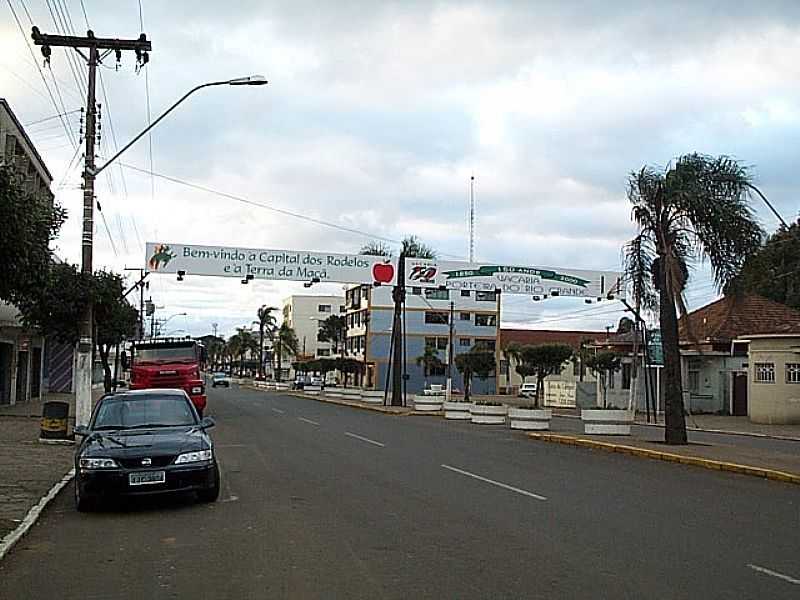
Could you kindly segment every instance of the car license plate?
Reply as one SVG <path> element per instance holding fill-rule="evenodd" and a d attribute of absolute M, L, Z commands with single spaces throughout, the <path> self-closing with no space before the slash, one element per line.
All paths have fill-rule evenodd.
<path fill-rule="evenodd" d="M 140 485 L 157 484 L 165 482 L 165 471 L 147 471 L 143 472 L 129 473 L 129 485 L 133 486 Z"/>

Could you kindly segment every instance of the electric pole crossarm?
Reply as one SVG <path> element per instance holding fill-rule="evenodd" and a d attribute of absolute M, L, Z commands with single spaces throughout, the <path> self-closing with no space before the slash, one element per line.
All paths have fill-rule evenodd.
<path fill-rule="evenodd" d="M 111 50 L 151 51 L 151 42 L 147 40 L 145 34 L 141 34 L 138 39 L 96 38 L 90 30 L 86 37 L 42 34 L 38 28 L 34 26 L 31 35 L 35 45 L 43 45 L 57 47 L 90 48 L 106 49 Z"/>

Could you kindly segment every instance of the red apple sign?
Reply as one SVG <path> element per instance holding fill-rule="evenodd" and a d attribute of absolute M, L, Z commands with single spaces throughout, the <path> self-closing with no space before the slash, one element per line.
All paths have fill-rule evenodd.
<path fill-rule="evenodd" d="M 375 263 L 372 270 L 374 281 L 378 283 L 390 283 L 394 277 L 394 268 L 392 264 L 388 263 Z"/>

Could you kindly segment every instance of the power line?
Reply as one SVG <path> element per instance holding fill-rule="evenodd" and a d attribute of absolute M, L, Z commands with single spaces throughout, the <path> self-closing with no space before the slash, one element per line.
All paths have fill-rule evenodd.
<path fill-rule="evenodd" d="M 61 117 L 76 113 L 82 110 L 79 108 L 47 117 L 33 121 L 25 123 L 23 123 L 23 126 L 28 127 L 35 125 Z"/>
<path fill-rule="evenodd" d="M 40 66 L 32 49 L 15 10 L 10 0 L 6 0 L 21 34 L 26 43 L 26 45 L 43 82 L 53 105 L 57 113 L 65 112 L 65 108 L 59 108 Z M 68 127 L 62 116 L 60 118 L 63 126 L 68 135 L 70 135 Z M 30 16 L 23 1 L 22 5 L 30 20 Z"/>

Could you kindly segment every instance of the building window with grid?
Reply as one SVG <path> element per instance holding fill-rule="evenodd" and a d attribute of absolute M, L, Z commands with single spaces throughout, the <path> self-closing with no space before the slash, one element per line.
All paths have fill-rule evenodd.
<path fill-rule="evenodd" d="M 699 381 L 700 377 L 700 372 L 697 370 L 688 370 L 688 390 L 693 393 L 699 393 L 700 389 L 700 385 Z"/>
<path fill-rule="evenodd" d="M 463 297 L 470 297 L 471 292 L 469 291 L 471 290 L 460 290 L 460 296 Z"/>
<path fill-rule="evenodd" d="M 785 367 L 786 377 L 786 383 L 793 384 L 800 384 L 800 363 L 786 363 Z"/>
<path fill-rule="evenodd" d="M 496 314 L 475 314 L 475 326 L 496 326 Z"/>
<path fill-rule="evenodd" d="M 425 324 L 447 324 L 449 321 L 449 317 L 448 313 L 444 312 L 439 312 L 425 311 Z"/>
<path fill-rule="evenodd" d="M 459 341 L 459 345 L 462 347 L 470 347 L 471 345 L 471 338 L 460 338 Z"/>
<path fill-rule="evenodd" d="M 632 372 L 632 363 L 622 363 L 622 390 L 629 390 L 631 386 Z"/>
<path fill-rule="evenodd" d="M 427 299 L 436 300 L 449 300 L 449 290 L 445 289 L 444 290 L 435 288 L 425 288 L 424 294 Z"/>
<path fill-rule="evenodd" d="M 775 367 L 774 363 L 754 363 L 755 379 L 755 383 L 775 383 Z"/>
<path fill-rule="evenodd" d="M 330 313 L 331 311 L 331 305 L 327 304 L 322 304 L 318 305 L 318 312 L 323 313 Z"/>
<path fill-rule="evenodd" d="M 461 312 L 460 315 L 460 320 L 463 321 L 470 321 L 471 319 L 471 313 L 467 312 Z"/>
<path fill-rule="evenodd" d="M 492 302 L 496 301 L 497 296 L 495 291 L 476 291 L 476 300 L 479 301 L 492 301 Z"/>

